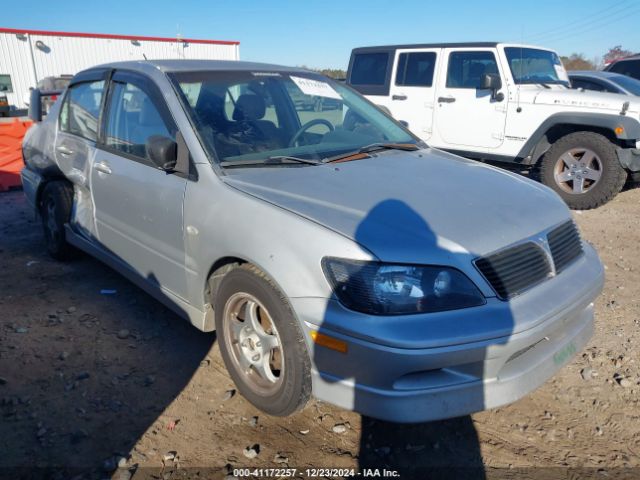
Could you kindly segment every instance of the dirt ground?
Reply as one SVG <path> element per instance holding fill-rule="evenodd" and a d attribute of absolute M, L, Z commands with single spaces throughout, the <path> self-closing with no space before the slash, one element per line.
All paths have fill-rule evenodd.
<path fill-rule="evenodd" d="M 596 246 L 606 266 L 606 288 L 596 304 L 596 332 L 588 347 L 542 388 L 512 405 L 462 418 L 419 425 L 396 425 L 372 420 L 313 400 L 301 413 L 287 419 L 267 417 L 236 393 L 222 363 L 213 334 L 202 334 L 109 268 L 86 255 L 66 264 L 52 260 L 44 252 L 40 228 L 20 191 L 0 194 L 0 478 L 231 478 L 235 467 L 296 468 L 296 478 L 332 477 L 334 472 L 306 472 L 305 468 L 385 468 L 398 471 L 402 478 L 505 478 L 509 477 L 554 478 L 640 478 L 640 296 L 640 188 L 625 191 L 603 208 L 574 214 L 585 238 Z M 257 477 L 274 477 L 278 472 L 262 472 Z"/>

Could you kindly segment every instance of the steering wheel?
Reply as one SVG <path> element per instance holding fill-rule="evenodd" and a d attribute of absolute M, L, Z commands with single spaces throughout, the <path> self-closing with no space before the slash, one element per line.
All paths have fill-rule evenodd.
<path fill-rule="evenodd" d="M 331 133 L 334 129 L 334 127 L 327 119 L 318 118 L 310 121 L 301 126 L 300 128 L 294 135 L 290 141 L 288 146 L 291 147 L 295 146 L 302 135 L 304 133 L 313 126 L 318 125 L 323 125 L 327 127 Z"/>

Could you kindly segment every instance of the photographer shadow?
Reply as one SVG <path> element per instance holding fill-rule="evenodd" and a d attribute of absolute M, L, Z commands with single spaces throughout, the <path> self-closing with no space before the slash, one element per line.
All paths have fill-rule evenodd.
<path fill-rule="evenodd" d="M 486 477 L 478 434 L 470 415 L 444 420 L 421 423 L 396 423 L 379 420 L 362 415 L 358 465 L 361 471 L 384 468 L 397 471 L 401 478 L 465 478 L 482 479 Z M 404 255 L 397 255 L 405 259 L 415 252 L 433 257 L 435 265 L 443 265 L 442 260 L 452 255 L 450 251 L 442 248 L 436 235 L 420 214 L 403 201 L 387 199 L 374 206 L 359 224 L 355 233 L 355 240 L 375 254 L 382 251 L 395 262 L 394 252 L 402 247 Z M 349 358 L 349 351 L 341 358 L 324 346 L 314 345 L 314 362 L 320 377 L 319 383 L 353 385 L 351 406 L 358 413 L 372 412 L 384 418 L 397 418 L 403 422 L 412 417 L 407 411 L 407 403 L 403 404 L 404 412 L 398 412 L 392 403 L 381 403 L 370 393 L 373 388 L 394 389 L 387 384 L 395 379 L 382 378 L 377 371 L 385 372 L 384 357 L 378 363 L 373 352 L 369 358 Z M 486 350 L 476 348 L 468 359 L 468 366 L 462 356 L 464 374 L 472 374 L 471 388 L 467 388 L 461 393 L 453 392 L 446 397 L 422 396 L 415 407 L 423 413 L 416 416 L 430 417 L 429 411 L 432 407 L 438 411 L 433 417 L 447 417 L 448 408 L 454 410 L 479 411 L 485 408 L 484 388 L 483 384 Z M 329 317 L 330 305 L 328 305 L 325 319 L 317 331 L 328 336 L 336 336 L 336 327 L 344 331 L 345 325 L 336 325 L 336 320 Z M 425 335 L 442 333 L 442 326 L 432 324 L 412 334 Z M 386 340 L 382 334 L 373 341 L 384 346 Z M 455 335 L 459 338 L 466 334 L 455 326 Z M 512 331 L 513 320 L 509 318 L 510 325 L 505 326 L 507 330 Z M 329 302 L 337 302 L 336 292 Z M 382 325 L 386 318 L 378 317 Z M 402 394 L 395 389 L 392 395 Z M 424 371 L 431 369 L 425 365 Z M 439 387 L 432 389 L 437 393 Z"/>

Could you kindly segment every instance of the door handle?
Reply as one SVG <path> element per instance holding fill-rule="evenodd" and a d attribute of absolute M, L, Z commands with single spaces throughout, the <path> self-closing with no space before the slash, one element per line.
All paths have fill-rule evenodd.
<path fill-rule="evenodd" d="M 68 156 L 69 155 L 73 154 L 73 150 L 70 149 L 64 145 L 61 145 L 56 148 L 56 149 L 60 154 Z"/>
<path fill-rule="evenodd" d="M 104 162 L 101 162 L 94 164 L 94 168 L 99 172 L 106 174 L 110 174 L 113 172 L 112 171 L 108 165 Z"/>
<path fill-rule="evenodd" d="M 406 95 L 392 95 L 392 100 L 396 100 L 400 101 L 408 99 Z"/>
<path fill-rule="evenodd" d="M 456 101 L 455 97 L 438 97 L 438 102 L 441 103 L 452 103 Z"/>

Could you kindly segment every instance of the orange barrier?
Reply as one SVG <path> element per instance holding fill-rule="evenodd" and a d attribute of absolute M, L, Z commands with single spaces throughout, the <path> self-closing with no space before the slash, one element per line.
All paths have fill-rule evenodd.
<path fill-rule="evenodd" d="M 0 123 L 0 191 L 4 191 L 21 185 L 20 172 L 24 165 L 21 148 L 23 138 L 28 128 L 32 125 L 32 121 L 22 121 L 16 119 L 12 122 L 4 123 Z"/>

